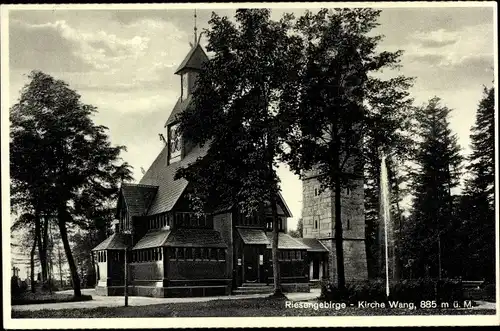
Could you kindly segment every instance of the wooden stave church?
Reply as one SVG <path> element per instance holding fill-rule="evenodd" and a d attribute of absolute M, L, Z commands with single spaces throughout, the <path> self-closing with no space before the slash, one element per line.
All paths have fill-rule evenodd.
<path fill-rule="evenodd" d="M 271 241 L 271 211 L 269 207 L 253 217 L 244 217 L 234 207 L 198 217 L 190 210 L 187 196 L 190 190 L 189 183 L 184 179 L 173 180 L 176 170 L 204 156 L 209 146 L 193 146 L 183 141 L 176 131 L 177 115 L 190 105 L 194 85 L 203 63 L 208 57 L 197 41 L 175 73 L 181 77 L 181 94 L 165 125 L 167 132 L 166 144 L 138 184 L 122 184 L 117 205 L 115 233 L 93 249 L 97 278 L 96 293 L 102 295 L 124 295 L 124 276 L 125 250 L 127 251 L 129 295 L 168 297 L 229 295 L 246 283 L 272 284 Z M 313 274 L 313 261 L 328 260 L 328 250 L 317 238 L 295 239 L 287 235 L 287 218 L 293 216 L 280 193 L 277 198 L 280 221 L 279 251 L 281 282 L 284 291 L 309 291 L 309 281 Z M 326 269 L 320 273 L 326 275 Z"/>

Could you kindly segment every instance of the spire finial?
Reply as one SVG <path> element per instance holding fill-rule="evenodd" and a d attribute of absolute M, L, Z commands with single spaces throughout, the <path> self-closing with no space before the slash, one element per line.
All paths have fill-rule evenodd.
<path fill-rule="evenodd" d="M 197 18 L 196 9 L 194 9 L 194 45 L 197 45 L 198 44 L 197 35 Z"/>

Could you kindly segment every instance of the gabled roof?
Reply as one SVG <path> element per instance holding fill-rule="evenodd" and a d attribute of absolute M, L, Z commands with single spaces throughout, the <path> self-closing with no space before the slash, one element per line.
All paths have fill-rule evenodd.
<path fill-rule="evenodd" d="M 127 248 L 131 243 L 131 238 L 129 234 L 119 233 L 115 233 L 109 237 L 102 242 L 94 248 L 93 247 L 92 251 L 107 250 L 122 250 Z"/>
<path fill-rule="evenodd" d="M 175 74 L 182 74 L 182 70 L 183 71 L 187 69 L 201 70 L 203 62 L 207 61 L 208 57 L 198 42 L 189 52 L 183 61 L 175 72 Z"/>
<path fill-rule="evenodd" d="M 298 250 L 309 249 L 309 246 L 308 246 L 292 237 L 289 235 L 282 232 L 279 232 L 278 243 L 278 249 L 296 249 Z M 269 243 L 266 248 L 272 248 L 272 232 L 266 232 L 266 236 L 268 237 Z"/>
<path fill-rule="evenodd" d="M 227 248 L 227 245 L 217 231 L 210 229 L 195 229 L 181 228 L 170 231 L 171 230 L 158 230 L 148 231 L 144 237 L 140 239 L 138 243 L 133 248 L 133 250 L 160 247 L 202 247 L 223 248 Z"/>
<path fill-rule="evenodd" d="M 311 252 L 328 252 L 328 249 L 318 240 L 314 238 L 294 238 L 297 240 L 303 243 L 309 247 L 308 251 Z"/>
<path fill-rule="evenodd" d="M 174 180 L 175 173 L 180 167 L 184 167 L 201 157 L 205 156 L 209 147 L 207 143 L 203 147 L 195 146 L 184 158 L 177 162 L 167 165 L 168 147 L 164 147 L 148 170 L 144 175 L 140 182 L 141 185 L 151 185 L 158 186 L 157 192 L 147 212 L 147 215 L 152 215 L 169 211 L 172 209 L 184 191 L 188 183 L 184 178 Z"/>
<path fill-rule="evenodd" d="M 293 217 L 293 216 L 284 199 L 280 192 L 279 194 L 278 192 L 278 201 L 277 199 L 278 205 L 278 215 L 281 216 L 283 215 L 288 218 Z M 233 205 L 229 203 L 224 205 L 217 207 L 213 212 L 215 214 L 226 212 L 230 210 L 233 206 Z M 267 213 L 270 210 L 269 203 L 267 203 Z"/>
<path fill-rule="evenodd" d="M 121 193 L 123 198 L 125 202 L 130 216 L 140 216 L 144 215 L 149 207 L 155 196 L 158 189 L 158 185 L 131 184 L 127 183 L 123 183 L 121 189 Z"/>
<path fill-rule="evenodd" d="M 177 121 L 177 116 L 182 113 L 182 112 L 188 108 L 192 100 L 192 94 L 188 94 L 187 98 L 183 100 L 182 100 L 180 96 L 179 98 L 173 109 L 166 122 L 164 126 L 165 127 Z"/>
<path fill-rule="evenodd" d="M 282 205 L 285 216 L 289 218 L 293 216 L 291 212 L 291 211 L 287 205 L 285 200 L 282 195 L 281 192 L 278 192 L 278 198 L 280 199 L 277 201 L 282 203 Z"/>

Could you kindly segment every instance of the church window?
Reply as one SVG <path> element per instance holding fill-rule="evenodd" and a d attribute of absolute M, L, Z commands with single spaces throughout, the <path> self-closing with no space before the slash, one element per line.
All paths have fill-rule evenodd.
<path fill-rule="evenodd" d="M 196 248 L 192 249 L 194 250 L 194 260 L 200 260 L 201 258 L 201 248 Z"/>
<path fill-rule="evenodd" d="M 315 191 L 314 195 L 317 196 L 319 195 L 318 188 L 315 188 L 315 189 L 314 193 Z"/>
<path fill-rule="evenodd" d="M 182 101 L 186 100 L 188 93 L 188 75 L 186 74 L 182 74 L 181 77 L 181 99 Z"/>
<path fill-rule="evenodd" d="M 202 254 L 201 255 L 202 260 L 209 260 L 209 251 L 208 253 L 209 249 L 207 248 L 202 248 L 201 251 Z"/>
<path fill-rule="evenodd" d="M 317 229 L 318 229 L 318 221 L 316 218 L 314 221 L 314 228 Z"/>
<path fill-rule="evenodd" d="M 210 259 L 213 260 L 215 260 L 215 262 L 218 258 L 218 253 L 217 249 L 213 248 L 212 248 L 210 253 L 211 255 Z"/>
<path fill-rule="evenodd" d="M 223 249 L 218 249 L 218 260 L 221 261 L 225 261 L 225 250 Z"/>
<path fill-rule="evenodd" d="M 160 247 L 158 250 L 158 260 L 162 260 L 162 254 L 163 248 Z"/>
<path fill-rule="evenodd" d="M 186 256 L 185 252 L 185 248 L 179 248 L 175 249 L 178 250 L 177 259 L 180 260 L 184 260 Z"/>
<path fill-rule="evenodd" d="M 185 259 L 188 260 L 192 260 L 193 258 L 193 249 L 191 248 L 186 248 L 186 252 Z"/>

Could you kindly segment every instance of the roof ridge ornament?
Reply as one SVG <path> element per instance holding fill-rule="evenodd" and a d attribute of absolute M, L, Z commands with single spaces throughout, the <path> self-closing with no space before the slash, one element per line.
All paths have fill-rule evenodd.
<path fill-rule="evenodd" d="M 192 47 L 196 47 L 198 45 L 199 39 L 198 37 L 197 39 L 197 16 L 196 9 L 194 9 L 194 46 Z"/>

